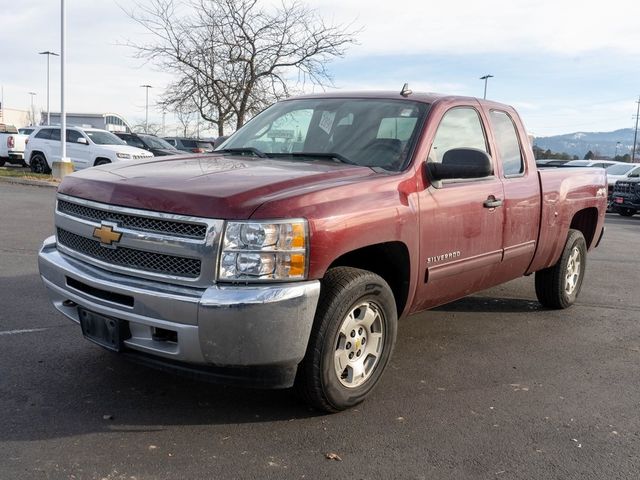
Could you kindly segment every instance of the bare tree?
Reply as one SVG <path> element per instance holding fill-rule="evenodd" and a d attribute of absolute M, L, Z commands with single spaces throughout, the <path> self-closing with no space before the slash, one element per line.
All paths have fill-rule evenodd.
<path fill-rule="evenodd" d="M 163 71 L 175 74 L 175 80 L 164 93 L 163 105 L 176 108 L 185 103 L 194 105 L 201 118 L 217 127 L 219 135 L 223 135 L 225 127 L 229 125 L 239 128 L 244 122 L 274 101 L 288 96 L 306 82 L 325 87 L 333 82 L 325 65 L 332 59 L 343 56 L 349 46 L 355 43 L 356 32 L 350 31 L 350 26 L 326 24 L 316 11 L 295 0 L 288 2 L 284 0 L 279 6 L 263 8 L 258 0 L 152 0 L 147 3 L 134 3 L 134 9 L 126 12 L 151 35 L 152 40 L 144 44 L 126 42 L 134 51 L 136 57 L 154 65 Z"/>
<path fill-rule="evenodd" d="M 160 136 L 162 135 L 162 125 L 157 123 L 150 123 L 146 126 L 144 119 L 142 119 L 132 125 L 131 129 L 133 133 L 147 133 L 151 135 Z"/>

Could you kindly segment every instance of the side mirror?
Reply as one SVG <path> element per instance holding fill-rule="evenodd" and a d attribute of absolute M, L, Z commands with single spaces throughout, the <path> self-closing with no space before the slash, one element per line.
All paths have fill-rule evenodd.
<path fill-rule="evenodd" d="M 481 150 L 472 148 L 455 148 L 447 151 L 443 156 L 442 163 L 428 162 L 426 165 L 430 178 L 435 181 L 450 179 L 470 179 L 487 177 L 493 174 L 493 169 L 491 159 L 487 153 Z"/>
<path fill-rule="evenodd" d="M 76 142 L 80 144 L 88 145 L 88 142 L 86 138 L 82 137 L 79 137 Z"/>

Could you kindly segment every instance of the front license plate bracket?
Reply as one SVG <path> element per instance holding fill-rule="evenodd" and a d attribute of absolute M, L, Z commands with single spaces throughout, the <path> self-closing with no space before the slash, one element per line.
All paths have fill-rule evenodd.
<path fill-rule="evenodd" d="M 124 349 L 124 341 L 131 337 L 127 321 L 106 316 L 80 308 L 78 310 L 83 335 L 89 340 L 103 347 L 113 351 L 119 352 Z"/>

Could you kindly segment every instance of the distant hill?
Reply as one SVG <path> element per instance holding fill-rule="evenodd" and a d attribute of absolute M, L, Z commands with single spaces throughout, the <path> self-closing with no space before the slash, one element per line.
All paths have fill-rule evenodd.
<path fill-rule="evenodd" d="M 613 157 L 616 152 L 616 143 L 620 142 L 617 152 L 620 156 L 626 153 L 631 153 L 633 147 L 634 129 L 628 128 L 626 129 L 621 129 L 611 132 L 579 132 L 568 134 L 544 137 L 534 137 L 534 145 L 544 150 L 548 149 L 554 152 L 560 153 L 564 152 L 573 155 L 578 155 L 581 159 L 590 150 L 600 156 L 606 156 Z M 640 132 L 637 140 L 640 144 Z"/>

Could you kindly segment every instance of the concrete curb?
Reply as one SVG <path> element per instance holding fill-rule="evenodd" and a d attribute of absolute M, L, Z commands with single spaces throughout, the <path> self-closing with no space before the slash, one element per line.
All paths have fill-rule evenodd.
<path fill-rule="evenodd" d="M 0 176 L 0 182 L 16 184 L 35 186 L 42 187 L 50 187 L 57 188 L 60 183 L 51 182 L 43 180 L 38 180 L 24 179 L 16 177 L 4 177 Z"/>

